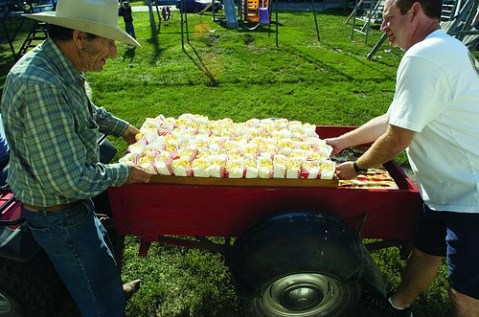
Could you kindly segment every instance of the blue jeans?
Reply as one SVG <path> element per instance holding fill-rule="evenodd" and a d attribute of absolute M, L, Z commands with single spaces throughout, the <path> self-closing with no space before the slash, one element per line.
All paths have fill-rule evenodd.
<path fill-rule="evenodd" d="M 133 22 L 125 22 L 125 31 L 132 37 L 136 39 L 136 36 L 134 28 Z"/>
<path fill-rule="evenodd" d="M 28 223 L 35 240 L 46 252 L 68 290 L 85 317 L 125 317 L 125 301 L 120 273 L 113 255 L 111 245 L 106 230 L 94 214 L 94 206 L 91 200 L 86 200 L 74 206 L 60 211 L 51 212 L 43 211 L 33 212 L 23 208 L 23 213 Z"/>

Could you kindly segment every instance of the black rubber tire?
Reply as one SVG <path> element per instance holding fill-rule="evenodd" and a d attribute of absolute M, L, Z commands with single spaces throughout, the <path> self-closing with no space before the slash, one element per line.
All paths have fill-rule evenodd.
<path fill-rule="evenodd" d="M 3 305 L 4 311 L 2 312 L 0 307 L 0 317 L 50 317 L 58 304 L 67 296 L 67 292 L 48 258 L 42 250 L 31 261 L 24 263 L 14 261 L 6 259 L 0 259 L 0 305 Z"/>
<path fill-rule="evenodd" d="M 243 299 L 247 313 L 257 317 L 307 317 L 326 316 L 330 317 L 345 316 L 357 307 L 361 292 L 363 271 L 370 271 L 365 267 L 371 264 L 370 257 L 356 232 L 338 219 L 318 212 L 304 211 L 295 211 L 276 215 L 251 227 L 235 241 L 230 265 L 238 287 L 238 293 Z"/>

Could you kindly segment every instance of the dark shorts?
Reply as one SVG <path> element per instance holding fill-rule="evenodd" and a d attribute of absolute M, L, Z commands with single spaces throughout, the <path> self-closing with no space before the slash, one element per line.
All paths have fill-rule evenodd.
<path fill-rule="evenodd" d="M 436 211 L 431 211 L 425 204 L 420 224 L 415 246 L 418 249 L 428 254 L 439 256 L 445 256 L 449 274 L 449 283 L 452 288 L 475 299 L 479 299 L 479 214 L 475 213 L 440 212 Z"/>

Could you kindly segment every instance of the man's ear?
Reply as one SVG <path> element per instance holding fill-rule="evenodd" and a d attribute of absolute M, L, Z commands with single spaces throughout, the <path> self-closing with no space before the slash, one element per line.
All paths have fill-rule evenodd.
<path fill-rule="evenodd" d="M 73 33 L 72 38 L 75 45 L 78 49 L 82 49 L 83 47 L 83 42 L 86 36 L 87 35 L 83 32 L 77 30 L 73 30 Z"/>
<path fill-rule="evenodd" d="M 412 5 L 410 11 L 411 9 L 412 17 L 415 18 L 416 18 L 419 12 L 422 8 L 421 9 L 421 4 L 418 2 L 414 2 Z"/>

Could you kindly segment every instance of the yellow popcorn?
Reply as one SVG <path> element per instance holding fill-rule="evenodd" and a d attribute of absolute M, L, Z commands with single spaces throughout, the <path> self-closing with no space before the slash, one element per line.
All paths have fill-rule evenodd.
<path fill-rule="evenodd" d="M 128 153 L 119 161 L 126 164 L 142 166 L 159 174 L 188 176 L 192 174 L 199 177 L 228 177 L 267 178 L 297 178 L 304 174 L 311 178 L 316 178 L 321 172 L 321 178 L 334 178 L 335 166 L 328 159 L 333 149 L 317 136 L 314 125 L 284 118 L 270 119 L 253 119 L 240 123 L 234 123 L 232 119 L 210 120 L 207 116 L 187 113 L 181 115 L 177 119 L 160 115 L 155 118 L 147 118 L 141 127 L 140 133 L 135 136 L 137 142 L 128 147 Z"/>
<path fill-rule="evenodd" d="M 161 126 L 160 122 L 158 118 L 146 118 L 144 123 L 143 124 L 140 129 L 140 131 L 145 131 L 149 129 L 158 130 Z"/>
<path fill-rule="evenodd" d="M 193 169 L 193 175 L 196 177 L 210 177 L 210 172 L 208 168 L 209 166 L 209 161 L 205 158 L 198 158 L 194 160 L 193 160 L 191 164 L 191 168 Z"/>
<path fill-rule="evenodd" d="M 227 156 L 225 155 L 216 155 L 209 158 L 209 165 L 208 169 L 210 173 L 211 177 L 223 177 L 224 172 L 224 168 L 227 160 Z"/>
<path fill-rule="evenodd" d="M 177 176 L 188 176 L 188 170 L 191 166 L 191 162 L 189 160 L 180 158 L 179 159 L 173 160 L 171 163 L 172 170 L 174 175 Z"/>
<path fill-rule="evenodd" d="M 271 159 L 272 158 L 262 156 L 258 158 L 258 174 L 260 178 L 270 178 L 272 177 L 273 167 L 273 163 Z"/>
<path fill-rule="evenodd" d="M 304 160 L 306 160 L 310 154 L 309 152 L 304 150 L 298 149 L 293 149 L 290 154 L 289 157 L 292 158 L 300 158 Z"/>
<path fill-rule="evenodd" d="M 246 126 L 251 127 L 258 127 L 256 126 L 260 125 L 261 121 L 258 119 L 249 119 L 249 120 L 245 122 Z"/>
<path fill-rule="evenodd" d="M 305 142 L 294 142 L 296 148 L 302 150 L 307 151 L 311 151 L 312 149 L 310 144 Z"/>
<path fill-rule="evenodd" d="M 175 128 L 176 124 L 176 119 L 174 118 L 168 117 L 170 118 L 163 118 L 165 117 L 161 118 L 159 122 L 160 122 L 160 127 L 161 129 L 172 130 Z"/>
<path fill-rule="evenodd" d="M 323 160 L 320 164 L 321 175 L 321 179 L 333 179 L 335 172 L 336 166 L 335 162 L 334 162 L 330 160 Z"/>
<path fill-rule="evenodd" d="M 274 157 L 273 164 L 273 178 L 285 178 L 286 174 L 286 157 L 279 155 L 278 155 Z"/>
<path fill-rule="evenodd" d="M 143 137 L 144 139 L 144 133 L 140 132 L 141 133 L 137 133 L 135 136 L 135 140 L 138 141 L 142 139 Z"/>
<path fill-rule="evenodd" d="M 259 153 L 258 146 L 254 144 L 250 143 L 246 144 L 242 147 L 242 152 L 247 156 L 256 157 L 258 154 Z"/>
<path fill-rule="evenodd" d="M 245 177 L 248 178 L 257 178 L 259 175 L 259 173 L 256 158 L 252 159 L 253 158 L 247 158 L 244 160 L 244 164 L 246 171 Z"/>
<path fill-rule="evenodd" d="M 189 160 L 190 161 L 194 160 L 196 156 L 198 151 L 197 148 L 193 147 L 188 147 L 190 148 L 179 149 L 176 155 L 181 159 Z"/>
<path fill-rule="evenodd" d="M 154 166 L 156 170 L 159 175 L 171 175 L 171 169 L 170 171 L 171 166 L 168 165 L 167 162 L 169 162 L 169 157 L 167 160 L 163 159 L 162 159 L 161 155 L 160 155 L 156 157 L 154 162 Z"/>
<path fill-rule="evenodd" d="M 274 125 L 275 125 L 277 129 L 286 129 L 288 126 L 288 120 L 284 118 L 274 119 Z"/>
<path fill-rule="evenodd" d="M 243 160 L 239 158 L 235 159 L 231 159 L 226 162 L 226 169 L 228 172 L 228 177 L 231 178 L 241 178 L 243 177 L 244 169 Z"/>
<path fill-rule="evenodd" d="M 319 162 L 317 161 L 304 161 L 302 165 L 302 169 L 306 171 L 307 171 L 307 178 L 310 179 L 316 179 L 319 173 Z"/>
<path fill-rule="evenodd" d="M 126 155 L 119 159 L 119 163 L 124 163 L 130 165 L 136 165 L 138 162 L 140 158 L 139 154 L 135 153 L 127 153 Z"/>
<path fill-rule="evenodd" d="M 286 162 L 285 164 L 286 168 L 286 178 L 291 179 L 295 179 L 299 178 L 301 167 L 303 160 L 299 158 L 289 158 Z"/>
<path fill-rule="evenodd" d="M 320 161 L 326 158 L 323 153 L 319 152 L 311 152 L 311 153 L 308 158 L 311 160 L 316 161 Z"/>
<path fill-rule="evenodd" d="M 128 152 L 132 153 L 136 153 L 139 154 L 143 152 L 147 145 L 145 140 L 143 139 L 141 139 L 135 143 L 128 146 Z"/>

